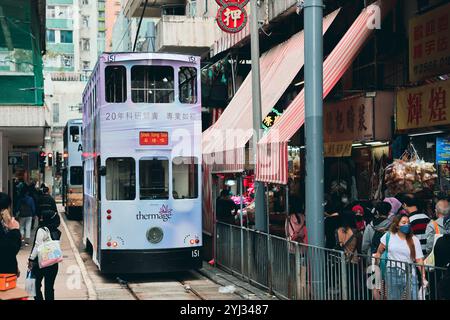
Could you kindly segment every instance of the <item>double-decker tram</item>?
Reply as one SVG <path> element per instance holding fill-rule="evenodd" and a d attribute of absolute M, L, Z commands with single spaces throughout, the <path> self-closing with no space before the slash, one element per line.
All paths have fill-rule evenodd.
<path fill-rule="evenodd" d="M 62 200 L 66 215 L 70 218 L 80 218 L 82 212 L 83 200 L 83 193 L 82 189 L 83 181 L 82 156 L 83 149 L 82 146 L 82 119 L 70 119 L 67 123 L 64 129 L 63 138 L 63 158 L 62 183 Z"/>
<path fill-rule="evenodd" d="M 83 108 L 84 232 L 83 243 L 92 250 L 94 261 L 103 273 L 138 273 L 169 272 L 201 268 L 202 233 L 201 196 L 201 132 L 200 57 L 159 53 L 104 53 L 100 57 L 83 94 Z"/>

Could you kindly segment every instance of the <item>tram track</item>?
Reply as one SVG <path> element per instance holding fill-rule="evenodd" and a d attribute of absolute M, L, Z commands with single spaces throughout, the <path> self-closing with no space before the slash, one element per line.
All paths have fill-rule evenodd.
<path fill-rule="evenodd" d="M 145 284 L 145 282 L 131 282 L 127 280 L 123 279 L 119 277 L 116 277 L 116 281 L 135 299 L 133 300 L 142 300 L 138 293 L 134 290 L 132 286 L 134 285 Z M 190 285 L 186 283 L 186 281 L 182 279 L 178 278 L 174 278 L 174 280 L 182 285 L 185 291 L 191 294 L 200 300 L 206 300 L 206 298 Z"/>

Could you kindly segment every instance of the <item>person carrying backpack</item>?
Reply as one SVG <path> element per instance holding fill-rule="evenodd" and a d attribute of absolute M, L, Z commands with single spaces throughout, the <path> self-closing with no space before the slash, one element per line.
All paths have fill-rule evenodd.
<path fill-rule="evenodd" d="M 41 194 L 38 200 L 37 213 L 37 214 L 40 220 L 42 219 L 42 216 L 44 212 L 49 211 L 53 212 L 57 212 L 57 208 L 56 203 L 52 196 L 49 193 L 49 188 L 44 185 L 41 189 L 42 195 Z"/>
<path fill-rule="evenodd" d="M 35 204 L 33 198 L 29 195 L 28 187 L 24 187 L 22 196 L 19 201 L 17 217 L 19 218 L 20 227 L 20 231 L 22 235 L 22 241 L 26 247 L 28 246 L 30 241 L 31 236 L 31 232 L 32 220 L 35 215 L 36 209 Z"/>
<path fill-rule="evenodd" d="M 376 253 L 380 243 L 380 240 L 384 234 L 388 231 L 392 221 L 389 217 L 391 210 L 391 205 L 386 202 L 377 202 L 374 207 L 373 211 L 374 219 L 366 228 L 363 235 L 362 246 L 362 254 L 366 255 L 370 260 L 372 255 L 372 254 Z"/>
<path fill-rule="evenodd" d="M 45 300 L 54 300 L 54 285 L 58 272 L 58 265 L 57 263 L 44 268 L 40 268 L 38 262 L 38 249 L 44 242 L 48 240 L 49 234 L 52 241 L 53 240 L 60 240 L 61 236 L 61 231 L 57 230 L 60 224 L 60 218 L 57 212 L 47 210 L 42 213 L 42 221 L 37 230 L 31 254 L 30 253 L 28 268 L 32 273 L 36 280 L 36 293 L 35 300 L 43 300 L 43 296 L 41 290 L 42 280 L 44 280 L 45 286 Z"/>

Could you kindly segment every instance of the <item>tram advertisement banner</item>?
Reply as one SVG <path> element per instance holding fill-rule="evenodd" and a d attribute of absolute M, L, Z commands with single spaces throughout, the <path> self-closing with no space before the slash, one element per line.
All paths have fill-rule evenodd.
<path fill-rule="evenodd" d="M 413 18 L 409 23 L 409 67 L 410 81 L 414 82 L 436 76 L 445 74 L 450 72 L 450 4 L 446 4 L 427 13 Z"/>
<path fill-rule="evenodd" d="M 450 124 L 450 81 L 441 81 L 436 83 L 410 89 L 401 90 L 397 92 L 396 117 L 396 130 L 402 130 L 431 127 L 443 125 Z"/>
<path fill-rule="evenodd" d="M 438 172 L 440 187 L 441 190 L 447 193 L 450 193 L 450 136 L 445 137 L 437 137 L 436 142 L 436 161 Z"/>

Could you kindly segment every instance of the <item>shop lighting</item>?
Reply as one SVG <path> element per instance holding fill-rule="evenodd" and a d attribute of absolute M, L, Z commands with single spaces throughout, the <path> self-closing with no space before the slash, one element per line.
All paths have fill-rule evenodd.
<path fill-rule="evenodd" d="M 376 97 L 377 92 L 366 92 L 365 96 L 367 97 L 365 98 L 369 98 L 373 97 L 372 98 Z"/>
<path fill-rule="evenodd" d="M 420 136 L 429 135 L 438 134 L 445 133 L 442 131 L 433 131 L 431 132 L 418 133 L 412 134 L 408 134 L 409 137 L 413 137 Z"/>
<path fill-rule="evenodd" d="M 372 146 L 384 146 L 389 144 L 389 142 L 381 142 L 377 141 L 379 142 L 370 142 L 364 143 L 365 145 Z"/>
<path fill-rule="evenodd" d="M 364 145 L 361 143 L 356 143 L 351 145 L 353 146 L 351 147 L 360 147 Z"/>
<path fill-rule="evenodd" d="M 293 85 L 295 86 L 299 86 L 305 83 L 303 82 L 305 81 L 300 81 L 302 82 L 299 82 Z"/>
<path fill-rule="evenodd" d="M 233 180 L 228 180 L 224 183 L 228 186 L 232 186 L 236 185 L 236 182 Z"/>

